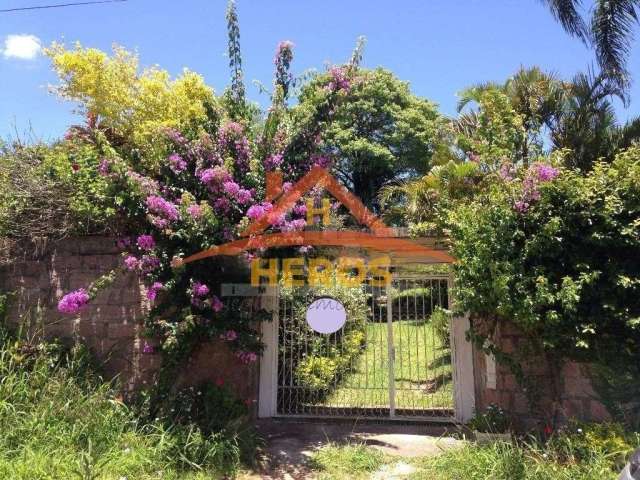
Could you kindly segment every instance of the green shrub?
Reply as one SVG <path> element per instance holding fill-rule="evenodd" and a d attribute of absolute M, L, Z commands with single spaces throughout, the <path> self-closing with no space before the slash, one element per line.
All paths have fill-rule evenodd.
<path fill-rule="evenodd" d="M 550 439 L 548 447 L 553 450 L 558 457 L 569 462 L 591 462 L 594 457 L 605 456 L 614 464 L 616 469 L 622 469 L 629 455 L 640 446 L 640 434 L 626 431 L 621 423 L 595 423 L 573 422 L 570 426 L 560 431 Z"/>
<path fill-rule="evenodd" d="M 363 288 L 351 288 L 336 284 L 332 286 L 281 288 L 281 300 L 291 308 L 287 318 L 287 330 L 296 333 L 287 338 L 287 357 L 295 360 L 280 367 L 288 369 L 286 376 L 292 375 L 297 384 L 306 388 L 310 392 L 327 394 L 350 369 L 356 357 L 361 353 L 365 338 L 365 328 L 369 308 L 367 304 L 368 297 Z M 341 302 L 345 307 L 347 318 L 346 324 L 342 330 L 329 335 L 317 334 L 306 323 L 306 307 L 319 297 L 331 297 Z"/>
<path fill-rule="evenodd" d="M 435 333 L 445 347 L 450 347 L 450 331 L 451 312 L 438 306 L 436 306 L 431 316 L 430 321 Z"/>
<path fill-rule="evenodd" d="M 0 477 L 14 480 L 93 478 L 108 479 L 195 478 L 201 472 L 207 476 L 232 475 L 255 450 L 255 443 L 250 443 L 254 434 L 231 422 L 214 432 L 217 423 L 212 422 L 207 425 L 203 418 L 196 416 L 173 423 L 164 418 L 144 420 L 137 416 L 135 411 L 118 399 L 117 392 L 94 372 L 87 350 L 77 344 L 70 348 L 55 342 L 28 341 L 15 338 L 0 330 L 0 467 Z M 223 414 L 233 416 L 246 409 L 241 403 Z M 226 397 L 216 404 L 227 409 L 231 405 Z M 215 400 L 215 392 L 206 398 Z M 219 414 L 216 422 L 224 422 Z"/>
<path fill-rule="evenodd" d="M 469 421 L 468 426 L 471 429 L 479 432 L 502 433 L 506 432 L 510 426 L 510 422 L 505 412 L 498 406 L 494 404 L 490 404 L 485 411 L 486 412 L 478 413 Z"/>

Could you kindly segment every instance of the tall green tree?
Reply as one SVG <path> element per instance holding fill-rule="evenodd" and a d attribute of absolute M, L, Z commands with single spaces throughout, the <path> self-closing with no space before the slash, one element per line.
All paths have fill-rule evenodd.
<path fill-rule="evenodd" d="M 446 120 L 439 114 L 435 104 L 412 93 L 407 82 L 401 81 L 390 72 L 381 68 L 373 70 L 359 69 L 349 64 L 343 67 L 334 67 L 329 72 L 319 75 L 302 88 L 298 104 L 292 111 L 295 124 L 305 124 L 315 119 L 326 108 L 328 99 L 338 94 L 343 98 L 329 114 L 328 120 L 319 125 L 316 137 L 307 139 L 288 152 L 289 161 L 299 162 L 297 156 L 308 152 L 300 145 L 332 160 L 333 173 L 346 185 L 368 206 L 374 209 L 378 208 L 377 195 L 380 188 L 388 182 L 401 178 L 412 177 L 426 173 L 435 164 L 437 155 L 447 155 L 447 141 Z M 360 55 L 358 46 L 355 57 Z"/>

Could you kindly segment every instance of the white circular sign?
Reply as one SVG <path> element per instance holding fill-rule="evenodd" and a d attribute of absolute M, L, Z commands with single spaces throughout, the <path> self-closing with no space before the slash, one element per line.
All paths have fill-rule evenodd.
<path fill-rule="evenodd" d="M 341 302 L 329 297 L 324 297 L 318 299 L 311 303 L 307 309 L 306 316 L 306 320 L 309 326 L 315 331 L 322 334 L 331 334 L 341 329 L 344 325 L 346 321 L 346 312 L 344 307 Z"/>

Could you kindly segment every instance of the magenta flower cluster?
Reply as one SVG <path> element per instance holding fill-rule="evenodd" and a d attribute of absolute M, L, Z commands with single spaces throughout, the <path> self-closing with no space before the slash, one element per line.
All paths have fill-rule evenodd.
<path fill-rule="evenodd" d="M 137 243 L 138 247 L 142 250 L 149 251 L 154 249 L 156 245 L 154 238 L 152 235 L 148 235 L 144 234 L 146 235 L 140 235 L 137 239 Z"/>
<path fill-rule="evenodd" d="M 155 282 L 149 287 L 148 288 L 146 294 L 148 299 L 153 302 L 157 297 L 158 292 L 164 289 L 164 285 L 160 282 Z"/>
<path fill-rule="evenodd" d="M 64 295 L 58 304 L 58 311 L 62 313 L 71 314 L 77 314 L 80 310 L 86 306 L 90 299 L 89 295 L 85 289 L 82 288 Z"/>
<path fill-rule="evenodd" d="M 347 75 L 346 67 L 338 66 L 333 66 L 329 71 L 330 81 L 326 89 L 332 92 L 343 91 L 347 91 L 350 89 L 351 85 Z"/>
<path fill-rule="evenodd" d="M 256 353 L 247 351 L 238 351 L 237 353 L 236 351 L 236 356 L 241 362 L 245 364 L 249 364 L 255 362 L 258 358 Z"/>
<path fill-rule="evenodd" d="M 263 163 L 264 167 L 266 171 L 272 171 L 280 167 L 283 161 L 283 155 L 280 153 L 271 155 L 266 158 Z"/>
<path fill-rule="evenodd" d="M 152 224 L 159 228 L 165 228 L 175 221 L 179 220 L 180 216 L 177 206 L 165 199 L 157 195 L 151 195 L 147 197 L 146 202 L 147 209 L 149 213 Z"/>
<path fill-rule="evenodd" d="M 187 163 L 178 153 L 172 153 L 168 158 L 169 166 L 172 171 L 176 174 L 183 172 L 187 167 Z"/>
<path fill-rule="evenodd" d="M 229 342 L 234 341 L 238 338 L 238 333 L 234 330 L 229 330 L 224 333 L 220 335 L 220 339 L 224 340 Z"/>
<path fill-rule="evenodd" d="M 541 195 L 539 185 L 554 180 L 559 174 L 559 170 L 547 164 L 539 163 L 535 163 L 528 168 L 522 183 L 522 193 L 519 199 L 514 202 L 514 209 L 519 213 L 526 213 L 532 204 L 540 199 Z"/>
<path fill-rule="evenodd" d="M 199 205 L 194 203 L 194 204 L 189 205 L 186 210 L 190 217 L 195 220 L 199 219 L 202 215 L 203 211 L 202 207 Z"/>
<path fill-rule="evenodd" d="M 246 213 L 247 217 L 253 220 L 256 220 L 260 218 L 264 215 L 269 212 L 273 209 L 273 204 L 266 202 L 261 203 L 253 205 L 248 209 Z"/>

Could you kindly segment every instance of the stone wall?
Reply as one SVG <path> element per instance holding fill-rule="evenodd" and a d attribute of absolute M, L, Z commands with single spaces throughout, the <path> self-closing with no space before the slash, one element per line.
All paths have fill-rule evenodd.
<path fill-rule="evenodd" d="M 527 377 L 533 380 L 532 384 L 539 396 L 538 412 L 531 412 L 527 394 L 518 384 L 515 376 L 506 365 L 502 365 L 486 355 L 479 348 L 474 348 L 476 411 L 482 411 L 490 404 L 497 404 L 511 415 L 517 428 L 528 429 L 551 423 L 557 426 L 564 424 L 568 419 L 573 418 L 588 421 L 603 421 L 610 420 L 610 416 L 594 390 L 588 375 L 588 366 L 572 362 L 565 362 L 559 372 L 553 372 L 552 367 L 540 356 L 535 356 L 526 361 L 522 361 L 523 368 Z M 509 354 L 517 354 L 523 351 L 524 337 L 513 324 L 503 324 L 498 327 L 493 343 L 502 351 Z M 555 396 L 560 401 L 552 401 Z M 558 396 L 553 394 L 557 388 Z"/>
<path fill-rule="evenodd" d="M 36 249 L 33 245 L 21 245 L 12 255 L 12 263 L 0 266 L 0 292 L 11 292 L 6 319 L 14 327 L 26 325 L 32 333 L 40 333 L 49 338 L 55 337 L 71 341 L 79 341 L 86 345 L 100 362 L 107 377 L 118 377 L 124 391 L 129 392 L 153 382 L 161 361 L 160 353 L 143 353 L 145 341 L 154 346 L 153 340 L 144 337 L 143 322 L 149 307 L 144 288 L 134 273 L 122 273 L 111 286 L 101 291 L 88 307 L 77 316 L 62 315 L 57 310 L 57 302 L 65 293 L 83 287 L 121 263 L 121 254 L 114 239 L 106 237 L 84 237 L 68 239 Z M 221 341 L 203 345 L 195 351 L 176 381 L 177 387 L 192 385 L 205 381 L 226 381 L 241 399 L 255 401 L 257 389 L 257 367 L 242 365 Z"/>

